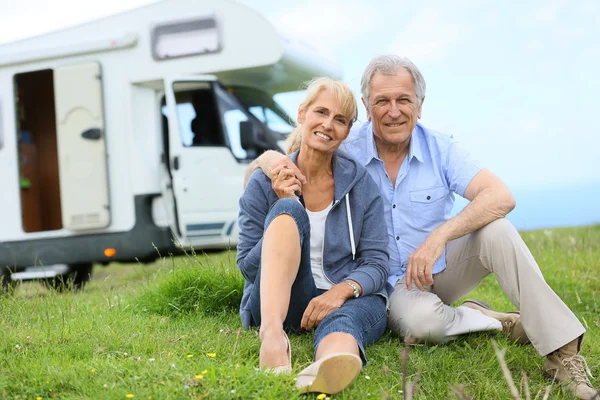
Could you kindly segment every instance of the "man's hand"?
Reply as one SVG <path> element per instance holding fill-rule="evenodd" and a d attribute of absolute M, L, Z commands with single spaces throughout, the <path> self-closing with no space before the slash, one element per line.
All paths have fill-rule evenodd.
<path fill-rule="evenodd" d="M 265 175 L 271 178 L 272 182 L 276 176 L 275 171 L 278 172 L 278 168 L 282 168 L 290 170 L 296 178 L 301 184 L 306 184 L 306 179 L 295 164 L 287 157 L 280 154 L 281 153 L 272 152 L 276 154 L 271 154 L 270 152 L 264 154 L 265 157 L 261 160 L 263 156 L 259 157 L 259 165 Z"/>
<path fill-rule="evenodd" d="M 425 286 L 430 286 L 434 283 L 432 273 L 434 264 L 442 255 L 446 244 L 446 240 L 435 234 L 434 230 L 427 238 L 410 256 L 406 273 L 406 285 L 408 290 L 412 290 L 412 283 L 416 284 L 419 290 L 423 291 Z"/>
<path fill-rule="evenodd" d="M 345 301 L 353 296 L 353 291 L 351 287 L 345 283 L 342 282 L 334 286 L 329 290 L 321 295 L 316 297 L 311 300 L 306 309 L 302 318 L 301 324 L 301 328 L 309 331 L 317 327 L 322 320 L 330 313 L 338 309 L 343 305 Z"/>
<path fill-rule="evenodd" d="M 244 179 L 244 189 L 252 173 L 258 168 L 262 169 L 264 174 L 273 180 L 272 171 L 279 166 L 289 169 L 295 174 L 297 179 L 303 184 L 306 184 L 306 179 L 295 164 L 286 156 L 276 151 L 269 150 L 250 163 L 246 171 Z"/>
<path fill-rule="evenodd" d="M 270 176 L 272 183 L 272 187 L 279 198 L 291 197 L 294 198 L 301 193 L 301 189 L 302 185 L 292 170 L 282 166 L 277 166 L 272 171 Z"/>

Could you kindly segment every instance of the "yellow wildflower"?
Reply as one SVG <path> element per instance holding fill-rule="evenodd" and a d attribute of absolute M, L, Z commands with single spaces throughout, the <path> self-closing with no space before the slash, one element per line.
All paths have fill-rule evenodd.
<path fill-rule="evenodd" d="M 126 398 L 130 398 L 128 399 L 134 398 L 134 395 L 132 394 L 126 394 Z"/>
<path fill-rule="evenodd" d="M 322 393 L 318 395 L 317 398 L 319 400 L 325 399 L 326 395 L 327 394 Z"/>
<path fill-rule="evenodd" d="M 204 370 L 200 373 L 204 375 L 205 373 L 206 375 L 208 371 L 206 370 Z"/>
<path fill-rule="evenodd" d="M 216 353 L 207 353 L 207 356 L 211 358 L 215 358 L 216 357 Z"/>
<path fill-rule="evenodd" d="M 187 357 L 187 358 L 191 358 L 194 356 L 192 354 L 188 354 Z"/>
<path fill-rule="evenodd" d="M 42 400 L 42 397 L 37 397 L 36 400 Z"/>
<path fill-rule="evenodd" d="M 203 379 L 203 375 L 199 375 L 201 374 L 195 376 L 195 378 L 199 380 Z"/>
<path fill-rule="evenodd" d="M 95 373 L 97 371 L 95 369 L 91 369 L 91 373 Z"/>

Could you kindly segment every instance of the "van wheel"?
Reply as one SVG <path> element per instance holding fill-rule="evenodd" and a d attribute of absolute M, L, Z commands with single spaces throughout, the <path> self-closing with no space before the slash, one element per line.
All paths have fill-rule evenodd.
<path fill-rule="evenodd" d="M 11 272 L 8 268 L 4 267 L 0 267 L 0 289 L 1 293 L 12 293 L 14 290 L 16 286 L 16 282 L 11 279 Z"/>
<path fill-rule="evenodd" d="M 93 263 L 78 263 L 76 264 L 70 264 L 67 272 L 53 278 L 44 280 L 43 284 L 60 292 L 68 290 L 81 290 L 90 279 L 93 268 Z"/>

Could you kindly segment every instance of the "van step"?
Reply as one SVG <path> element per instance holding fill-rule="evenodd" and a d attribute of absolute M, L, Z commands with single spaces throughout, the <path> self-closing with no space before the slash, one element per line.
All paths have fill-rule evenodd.
<path fill-rule="evenodd" d="M 56 265 L 37 267 L 26 267 L 24 271 L 20 272 L 16 272 L 11 274 L 11 279 L 24 281 L 38 279 L 45 279 L 54 278 L 61 275 L 65 274 L 69 272 L 69 267 L 65 264 L 56 264 Z"/>

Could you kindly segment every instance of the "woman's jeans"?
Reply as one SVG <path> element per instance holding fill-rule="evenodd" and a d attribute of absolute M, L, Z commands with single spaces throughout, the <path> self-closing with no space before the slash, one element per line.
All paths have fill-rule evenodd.
<path fill-rule="evenodd" d="M 340 332 L 352 335 L 356 340 L 359 346 L 363 364 L 367 364 L 364 352 L 365 346 L 378 340 L 385 331 L 387 318 L 386 302 L 382 296 L 373 294 L 349 299 L 338 309 L 327 315 L 320 323 L 316 329 L 314 339 L 314 347 L 315 351 L 323 338 L 332 333 Z M 270 210 L 265 221 L 265 231 L 273 220 L 277 217 L 284 214 L 291 216 L 294 220 L 299 231 L 301 251 L 301 259 L 299 269 L 291 289 L 291 297 L 288 311 L 284 324 L 284 329 L 297 333 L 301 331 L 300 325 L 305 310 L 312 299 L 326 291 L 316 288 L 311 269 L 310 254 L 310 225 L 308 216 L 303 206 L 296 200 L 289 198 L 285 198 L 277 201 Z M 252 318 L 252 325 L 260 326 L 261 322 L 260 307 L 260 285 L 261 267 L 259 267 L 250 297 L 250 303 Z"/>

